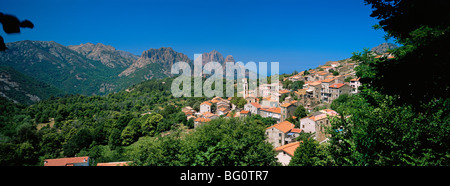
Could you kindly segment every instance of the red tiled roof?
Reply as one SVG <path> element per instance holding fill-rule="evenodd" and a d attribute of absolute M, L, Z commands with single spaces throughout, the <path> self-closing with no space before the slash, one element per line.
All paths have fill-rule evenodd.
<path fill-rule="evenodd" d="M 270 108 L 260 109 L 263 111 L 269 112 L 276 113 L 280 114 L 281 112 L 281 108 L 279 107 L 274 107 Z"/>
<path fill-rule="evenodd" d="M 283 122 L 273 125 L 267 128 L 266 129 L 266 130 L 274 127 L 275 128 L 283 132 L 283 133 L 287 133 L 288 132 L 296 126 L 288 121 L 283 121 Z"/>
<path fill-rule="evenodd" d="M 258 103 L 254 102 L 250 103 L 256 108 L 261 108 L 261 105 Z"/>
<path fill-rule="evenodd" d="M 323 82 L 328 83 L 335 80 L 336 79 L 326 79 L 321 82 Z"/>
<path fill-rule="evenodd" d="M 340 83 L 336 83 L 329 86 L 331 88 L 340 88 L 346 84 Z"/>
<path fill-rule="evenodd" d="M 249 112 L 250 111 L 243 110 L 239 112 L 242 114 L 248 114 Z"/>
<path fill-rule="evenodd" d="M 276 148 L 275 151 L 283 151 L 287 153 L 291 156 L 293 157 L 294 155 L 295 150 L 299 147 L 300 143 L 301 142 L 293 142 L 295 143 L 290 143 Z"/>
<path fill-rule="evenodd" d="M 88 156 L 83 156 L 85 157 L 73 157 L 67 158 L 49 159 L 45 159 L 44 162 L 44 166 L 72 166 L 77 163 L 83 163 L 87 162 L 89 158 Z"/>
<path fill-rule="evenodd" d="M 206 102 L 201 103 L 201 105 L 206 104 L 210 106 L 213 105 L 208 101 L 204 101 Z"/>
<path fill-rule="evenodd" d="M 297 128 L 293 128 L 290 132 L 297 133 L 301 133 L 302 129 Z"/>
<path fill-rule="evenodd" d="M 321 84 L 322 81 L 320 80 L 318 81 L 316 81 L 308 83 L 309 85 L 313 86 Z"/>
<path fill-rule="evenodd" d="M 211 119 L 203 118 L 198 118 L 193 121 L 198 122 L 204 123 L 202 122 L 207 122 L 211 121 Z"/>
<path fill-rule="evenodd" d="M 97 163 L 97 166 L 128 166 L 130 162 L 124 161 L 126 162 L 113 162 L 101 163 Z"/>
<path fill-rule="evenodd" d="M 292 103 L 285 103 L 280 106 L 282 107 L 288 107 L 292 106 Z"/>

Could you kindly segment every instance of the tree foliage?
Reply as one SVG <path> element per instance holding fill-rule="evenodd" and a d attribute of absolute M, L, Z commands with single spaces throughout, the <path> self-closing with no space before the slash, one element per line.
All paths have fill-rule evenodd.
<path fill-rule="evenodd" d="M 391 0 L 365 0 L 366 4 L 371 5 L 373 9 L 371 16 L 380 20 L 378 28 L 382 28 L 389 36 L 394 38 L 403 46 L 392 51 L 395 58 L 389 60 L 387 57 L 376 59 L 366 51 L 354 56 L 353 59 L 362 62 L 361 71 L 358 75 L 362 84 L 368 84 L 374 89 L 384 94 L 395 96 L 399 96 L 398 102 L 412 104 L 417 110 L 420 105 L 425 104 L 435 98 L 446 98 L 450 95 L 449 76 L 448 70 L 449 68 L 450 54 L 448 49 L 450 25 L 450 13 L 446 10 L 450 9 L 450 2 L 437 0 L 426 1 L 416 0 L 407 1 Z"/>
<path fill-rule="evenodd" d="M 272 145 L 265 141 L 264 127 L 249 119 L 228 119 L 223 118 L 216 119 L 198 128 L 193 132 L 184 136 L 177 132 L 167 136 L 144 140 L 133 148 L 130 152 L 130 159 L 137 165 L 163 165 L 218 166 L 264 166 L 276 164 L 275 153 L 272 149 Z"/>

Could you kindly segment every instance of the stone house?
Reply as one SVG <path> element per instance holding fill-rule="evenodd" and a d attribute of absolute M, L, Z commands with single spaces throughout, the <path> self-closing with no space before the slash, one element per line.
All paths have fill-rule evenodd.
<path fill-rule="evenodd" d="M 291 160 L 293 156 L 294 157 L 295 150 L 298 148 L 301 142 L 293 142 L 295 143 L 291 143 L 275 148 L 275 152 L 277 152 L 278 153 L 276 157 L 278 162 L 279 162 L 284 166 L 290 165 L 289 164 Z"/>
<path fill-rule="evenodd" d="M 315 131 L 315 121 L 310 118 L 310 116 L 306 116 L 308 117 L 301 118 L 300 121 L 300 125 L 299 127 L 304 131 L 302 132 L 309 133 L 314 133 Z"/>
<path fill-rule="evenodd" d="M 285 142 L 285 138 L 286 138 L 288 133 L 296 126 L 288 121 L 284 121 L 279 123 L 278 123 L 267 128 L 266 129 L 266 135 L 268 136 L 267 141 L 271 143 L 274 147 L 274 148 L 287 144 L 286 140 Z"/>
<path fill-rule="evenodd" d="M 360 92 L 359 89 L 359 88 L 361 85 L 360 80 L 359 82 L 360 78 L 355 78 L 350 80 L 350 85 L 352 89 L 352 93 L 355 94 Z"/>
<path fill-rule="evenodd" d="M 342 83 L 336 83 L 329 86 L 329 88 L 331 93 L 331 97 L 329 99 L 330 104 L 334 99 L 337 99 L 340 95 L 345 94 L 350 94 L 352 90 L 350 86 L 346 84 Z"/>
<path fill-rule="evenodd" d="M 304 85 L 304 88 L 306 88 L 306 93 L 304 97 L 303 104 L 305 108 L 305 109 L 309 110 L 316 105 L 320 103 L 321 93 L 321 81 L 316 81 L 312 82 L 306 82 L 308 83 Z"/>
<path fill-rule="evenodd" d="M 330 122 L 329 117 L 336 116 L 337 116 L 337 112 L 333 110 L 329 109 L 324 109 L 317 112 L 315 112 L 308 116 L 300 119 L 300 128 L 303 132 L 310 133 L 315 133 L 315 139 L 320 142 L 324 140 L 328 137 L 325 128 L 329 126 L 330 126 Z"/>
<path fill-rule="evenodd" d="M 200 104 L 200 114 L 202 114 L 206 112 L 211 112 L 211 109 L 212 103 L 208 101 L 206 101 Z"/>
<path fill-rule="evenodd" d="M 332 103 L 330 102 L 329 101 L 330 96 L 331 98 L 331 93 L 330 88 L 329 88 L 331 84 L 334 84 L 335 80 L 336 79 L 326 79 L 322 81 L 321 86 L 321 100 L 327 103 Z"/>
<path fill-rule="evenodd" d="M 268 117 L 274 118 L 277 122 L 280 122 L 281 116 L 281 108 L 279 107 L 273 107 L 269 108 L 261 108 L 260 111 L 260 115 L 265 118 Z"/>
<path fill-rule="evenodd" d="M 245 110 L 241 110 L 240 113 L 239 117 L 246 117 L 250 116 L 250 112 Z"/>
<path fill-rule="evenodd" d="M 194 121 L 194 128 L 198 127 L 199 126 L 204 123 L 210 122 L 211 120 L 212 119 L 202 118 L 198 117 L 200 118 L 196 118 Z"/>
<path fill-rule="evenodd" d="M 260 104 L 255 102 L 250 102 L 252 103 L 246 103 L 248 104 L 244 105 L 244 110 L 248 111 L 252 114 L 260 114 L 261 105 Z"/>
<path fill-rule="evenodd" d="M 288 117 L 290 117 L 294 115 L 294 112 L 297 107 L 298 106 L 294 106 L 296 105 L 290 103 L 290 102 L 286 103 L 280 105 L 281 109 L 280 108 L 281 113 L 280 111 L 281 116 L 280 120 L 281 122 L 285 121 Z"/>

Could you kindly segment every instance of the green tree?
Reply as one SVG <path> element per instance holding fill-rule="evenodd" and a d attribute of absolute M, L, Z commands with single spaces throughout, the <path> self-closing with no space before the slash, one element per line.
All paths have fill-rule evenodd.
<path fill-rule="evenodd" d="M 319 145 L 318 142 L 312 139 L 306 139 L 299 143 L 300 144 L 295 151 L 294 156 L 291 160 L 289 164 L 291 166 L 311 166 L 315 165 L 315 163 L 317 156 L 317 149 Z"/>
<path fill-rule="evenodd" d="M 157 128 L 158 124 L 163 118 L 163 116 L 159 114 L 158 114 L 153 113 L 146 117 L 145 116 L 145 120 L 141 125 L 142 133 L 145 135 L 153 136 L 155 133 L 155 129 Z"/>
<path fill-rule="evenodd" d="M 234 119 L 216 119 L 196 129 L 193 133 L 186 137 L 185 144 L 181 150 L 181 155 L 180 157 L 184 165 L 232 166 L 249 166 L 256 165 L 261 166 L 276 165 L 275 153 L 271 144 L 265 141 L 264 127 L 247 118 L 245 120 L 232 118 Z"/>
<path fill-rule="evenodd" d="M 78 152 L 83 149 L 89 147 L 92 141 L 92 136 L 89 130 L 85 128 L 81 128 L 83 129 L 78 130 L 76 134 L 72 137 L 69 139 L 67 143 L 63 145 L 64 155 L 69 156 L 73 156 Z"/>
<path fill-rule="evenodd" d="M 111 148 L 114 149 L 118 146 L 120 146 L 122 141 L 121 140 L 121 136 L 122 132 L 119 129 L 115 128 L 113 128 L 108 138 L 108 143 Z"/>
<path fill-rule="evenodd" d="M 299 89 L 303 89 L 304 81 L 296 81 L 293 83 L 292 84 L 290 88 L 295 91 Z"/>
<path fill-rule="evenodd" d="M 130 125 L 126 127 L 125 128 L 122 132 L 121 134 L 122 144 L 123 145 L 129 145 L 137 140 L 138 136 L 138 133 L 136 128 Z"/>
<path fill-rule="evenodd" d="M 425 1 L 418 0 L 404 1 L 376 0 L 365 0 L 366 4 L 371 5 L 373 10 L 371 16 L 380 20 L 378 25 L 374 28 L 382 28 L 387 34 L 387 38 L 391 37 L 404 46 L 402 46 L 392 51 L 395 58 L 391 59 L 385 58 L 375 59 L 365 51 L 354 56 L 353 58 L 361 62 L 359 75 L 361 83 L 369 86 L 375 90 L 385 94 L 400 97 L 396 100 L 400 105 L 404 103 L 413 104 L 414 109 L 420 109 L 420 105 L 424 105 L 435 98 L 449 98 L 450 92 L 450 87 L 449 83 L 450 73 L 448 73 L 450 57 L 448 44 L 450 40 L 449 34 L 450 30 L 450 13 L 446 10 L 450 9 L 450 3 L 446 1 L 435 0 Z M 421 74 L 416 76 L 411 77 L 410 74 Z M 424 88 L 423 85 L 430 85 Z"/>
<path fill-rule="evenodd" d="M 312 135 L 308 133 L 302 133 L 305 134 L 299 137 L 301 140 L 299 146 L 295 151 L 294 156 L 290 161 L 289 166 L 329 166 L 334 165 L 334 161 L 328 151 L 327 147 L 327 143 L 318 144 L 319 142 L 315 140 L 310 138 Z"/>
<path fill-rule="evenodd" d="M 186 126 L 190 129 L 194 128 L 194 118 L 190 118 L 187 122 Z"/>
<path fill-rule="evenodd" d="M 294 116 L 295 116 L 299 119 L 307 116 L 307 112 L 305 108 L 301 105 L 297 107 L 294 111 Z"/>

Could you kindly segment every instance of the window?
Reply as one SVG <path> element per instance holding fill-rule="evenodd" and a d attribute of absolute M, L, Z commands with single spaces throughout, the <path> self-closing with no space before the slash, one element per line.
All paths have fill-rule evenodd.
<path fill-rule="evenodd" d="M 302 128 L 305 128 L 305 125 L 302 125 Z"/>
<path fill-rule="evenodd" d="M 281 133 L 279 133 L 279 137 L 281 137 Z"/>

